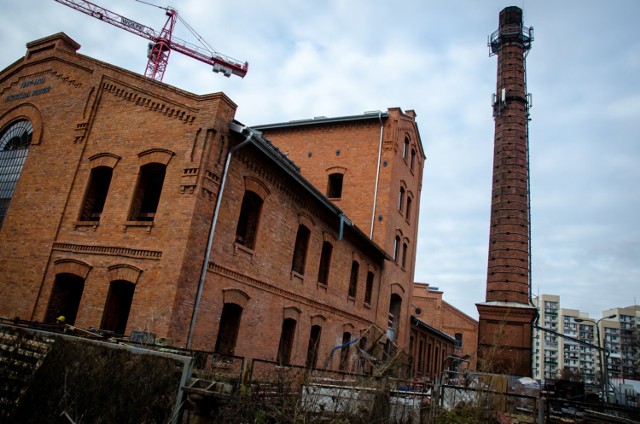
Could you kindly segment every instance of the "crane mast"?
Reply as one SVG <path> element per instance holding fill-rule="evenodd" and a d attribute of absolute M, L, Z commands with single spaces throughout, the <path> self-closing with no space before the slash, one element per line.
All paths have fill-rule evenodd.
<path fill-rule="evenodd" d="M 119 28 L 135 34 L 151 41 L 149 46 L 148 59 L 145 76 L 159 81 L 163 79 L 171 51 L 175 51 L 202 62 L 211 65 L 214 72 L 222 73 L 226 76 L 236 75 L 242 77 L 246 75 L 248 68 L 248 62 L 244 63 L 210 50 L 188 43 L 172 36 L 178 15 L 175 9 L 168 7 L 164 9 L 168 18 L 164 26 L 160 32 L 88 1 L 84 0 L 53 0 L 55 1 Z"/>

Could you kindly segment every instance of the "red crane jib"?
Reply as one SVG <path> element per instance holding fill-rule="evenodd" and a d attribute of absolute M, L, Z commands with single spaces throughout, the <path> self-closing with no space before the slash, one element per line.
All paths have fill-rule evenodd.
<path fill-rule="evenodd" d="M 228 77 L 233 74 L 241 77 L 245 76 L 248 70 L 248 63 L 239 61 L 213 51 L 202 48 L 173 37 L 173 31 L 177 18 L 177 11 L 169 7 L 165 9 L 168 18 L 163 28 L 160 32 L 88 1 L 82 0 L 53 0 L 124 30 L 135 34 L 151 41 L 145 75 L 155 80 L 162 81 L 171 51 L 175 51 L 212 66 L 214 72 L 219 72 Z"/>

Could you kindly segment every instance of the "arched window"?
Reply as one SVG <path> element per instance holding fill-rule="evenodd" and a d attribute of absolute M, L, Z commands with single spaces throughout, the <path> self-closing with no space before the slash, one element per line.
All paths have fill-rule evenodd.
<path fill-rule="evenodd" d="M 235 350 L 243 309 L 240 305 L 233 303 L 225 303 L 222 310 L 218 332 L 214 352 L 227 355 L 233 355 Z"/>
<path fill-rule="evenodd" d="M 92 169 L 90 174 L 89 185 L 85 194 L 80 220 L 83 221 L 99 221 L 103 210 L 112 177 L 113 172 L 112 168 L 105 166 L 100 166 Z"/>
<path fill-rule="evenodd" d="M 158 207 L 166 172 L 166 165 L 161 163 L 152 162 L 141 166 L 129 216 L 129 220 L 138 221 L 153 221 Z"/>
<path fill-rule="evenodd" d="M 31 122 L 27 120 L 20 120 L 14 122 L 5 129 L 0 135 L 0 228 L 7 213 L 12 196 L 28 153 L 29 146 L 31 142 L 33 134 L 33 128 Z"/>
<path fill-rule="evenodd" d="M 310 237 L 310 230 L 306 226 L 301 224 L 298 229 L 294 246 L 294 252 L 292 262 L 292 271 L 297 273 L 304 276 L 306 258 L 309 239 Z"/>
<path fill-rule="evenodd" d="M 415 165 L 416 152 L 415 148 L 411 148 L 410 165 L 410 169 L 413 173 Z"/>
<path fill-rule="evenodd" d="M 407 243 L 405 242 L 402 247 L 402 256 L 401 267 L 404 269 L 406 266 L 406 261 L 407 257 L 408 247 Z"/>
<path fill-rule="evenodd" d="M 374 273 L 370 271 L 367 274 L 366 286 L 365 291 L 365 298 L 364 300 L 365 304 L 370 305 L 371 303 L 374 279 Z"/>
<path fill-rule="evenodd" d="M 401 211 L 403 210 L 404 201 L 405 193 L 405 188 L 402 186 L 401 186 L 399 191 L 398 206 L 398 210 Z"/>
<path fill-rule="evenodd" d="M 293 348 L 295 333 L 297 322 L 294 318 L 284 318 L 282 325 L 281 336 L 278 349 L 277 360 L 278 364 L 291 364 L 291 355 Z"/>
<path fill-rule="evenodd" d="M 351 297 L 355 298 L 357 291 L 357 287 L 359 268 L 359 263 L 356 261 L 352 261 L 352 265 L 351 269 L 349 285 L 348 296 Z"/>
<path fill-rule="evenodd" d="M 65 317 L 65 324 L 74 325 L 75 323 L 84 287 L 85 282 L 84 278 L 74 274 L 66 273 L 56 274 L 53 288 L 50 299 L 45 320 L 47 322 L 55 322 L 56 318 L 62 315 Z"/>
<path fill-rule="evenodd" d="M 259 220 L 260 218 L 263 201 L 259 195 L 252 191 L 247 190 L 244 195 L 242 203 L 236 231 L 236 242 L 250 249 L 254 249 L 255 245 Z"/>
<path fill-rule="evenodd" d="M 320 325 L 313 325 L 311 328 L 308 346 L 306 363 L 306 367 L 311 369 L 316 368 L 320 343 L 321 334 L 322 328 Z"/>
<path fill-rule="evenodd" d="M 410 140 L 409 137 L 405 137 L 404 141 L 403 154 L 403 159 L 407 160 L 409 153 Z"/>
<path fill-rule="evenodd" d="M 405 215 L 407 221 L 409 222 L 411 219 L 412 198 L 411 196 L 407 196 L 407 203 Z"/>
<path fill-rule="evenodd" d="M 324 240 L 322 247 L 319 270 L 318 275 L 318 282 L 325 284 L 327 284 L 330 270 L 331 259 L 333 246 L 330 242 Z"/>
<path fill-rule="evenodd" d="M 134 293 L 135 285 L 128 281 L 121 280 L 111 281 L 103 313 L 102 321 L 100 328 L 106 330 L 111 331 L 117 334 L 125 334 L 128 319 L 132 303 Z"/>
<path fill-rule="evenodd" d="M 343 185 L 343 174 L 339 173 L 333 173 L 328 175 L 327 196 L 329 198 L 337 199 L 341 198 Z"/>
<path fill-rule="evenodd" d="M 401 239 L 399 235 L 396 235 L 395 240 L 394 238 L 394 243 L 393 259 L 396 264 L 399 258 L 399 252 Z"/>
<path fill-rule="evenodd" d="M 344 331 L 342 339 L 342 346 L 340 354 L 340 358 L 339 369 L 343 371 L 348 369 L 349 362 L 349 351 L 350 345 L 343 346 L 351 341 L 351 333 Z"/>

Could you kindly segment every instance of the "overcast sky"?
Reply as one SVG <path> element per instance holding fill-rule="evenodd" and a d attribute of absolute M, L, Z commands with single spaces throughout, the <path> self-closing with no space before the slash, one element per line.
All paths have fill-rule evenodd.
<path fill-rule="evenodd" d="M 535 27 L 535 39 L 527 60 L 528 90 L 533 96 L 530 130 L 532 221 L 532 293 L 561 295 L 561 307 L 581 310 L 598 319 L 604 309 L 634 305 L 640 298 L 640 32 L 636 29 L 640 16 L 640 1 L 554 0 L 475 1 L 409 0 L 400 3 L 378 0 L 234 0 L 204 0 L 175 1 L 148 0 L 157 5 L 175 7 L 183 19 L 218 52 L 249 63 L 249 72 L 244 79 L 213 74 L 207 65 L 173 52 L 163 82 L 199 94 L 223 91 L 238 104 L 237 120 L 253 125 L 324 116 L 342 116 L 395 107 L 415 110 L 427 159 L 424 172 L 415 281 L 426 282 L 443 290 L 445 300 L 477 319 L 476 304 L 485 300 L 494 122 L 489 101 L 495 89 L 496 57 L 489 57 L 486 37 L 498 27 L 498 13 L 511 4 L 524 9 L 525 25 Z M 81 45 L 81 53 L 139 73 L 145 73 L 147 41 L 50 0 L 0 0 L 0 68 L 4 68 L 24 55 L 26 42 L 63 31 Z M 166 21 L 163 10 L 131 0 L 95 0 L 99 5 L 158 30 Z M 179 21 L 174 34 L 190 42 L 198 42 Z"/>

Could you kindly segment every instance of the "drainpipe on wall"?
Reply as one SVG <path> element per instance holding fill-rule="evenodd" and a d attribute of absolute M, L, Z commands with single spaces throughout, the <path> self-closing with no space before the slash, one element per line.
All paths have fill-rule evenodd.
<path fill-rule="evenodd" d="M 217 223 L 224 189 L 226 182 L 231 159 L 232 155 L 237 151 L 247 145 L 253 136 L 253 132 L 250 128 L 233 123 L 229 127 L 235 127 L 234 131 L 242 133 L 246 128 L 249 132 L 246 139 L 229 150 L 226 157 L 223 173 L 221 179 L 220 187 L 216 201 L 212 223 L 209 232 L 207 244 L 199 281 L 193 310 L 187 339 L 186 348 L 190 349 L 196 322 L 198 310 L 201 298 L 203 288 L 206 277 L 207 269 L 211 253 L 216 225 Z"/>
<path fill-rule="evenodd" d="M 383 112 L 379 111 L 378 116 L 380 123 L 379 149 L 378 154 L 377 168 L 376 175 L 374 193 L 373 206 L 371 223 L 370 234 L 370 239 L 374 238 L 373 237 L 376 209 L 378 188 L 380 171 L 381 158 L 383 135 L 383 124 L 381 116 Z"/>

